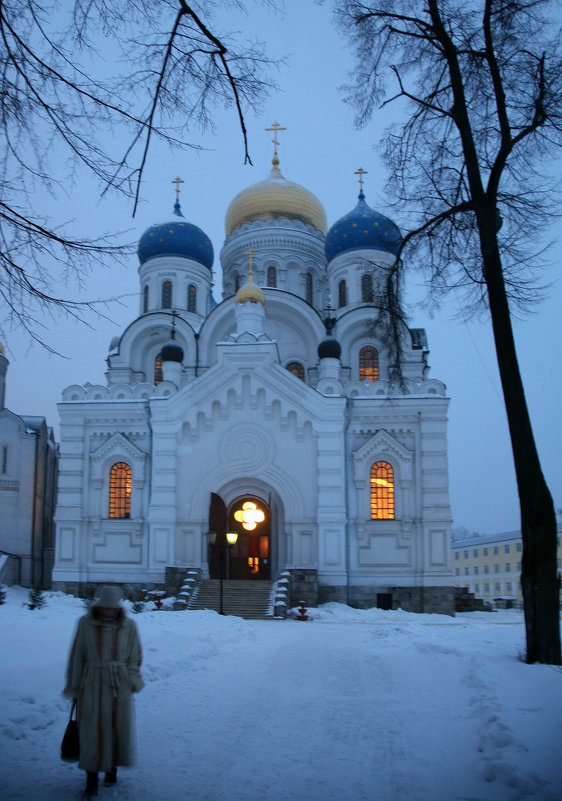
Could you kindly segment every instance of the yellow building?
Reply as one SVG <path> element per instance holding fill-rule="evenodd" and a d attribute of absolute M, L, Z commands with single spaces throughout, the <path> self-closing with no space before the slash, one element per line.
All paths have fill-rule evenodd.
<path fill-rule="evenodd" d="M 520 531 L 512 531 L 493 535 L 472 537 L 452 542 L 452 561 L 455 578 L 455 587 L 465 587 L 477 598 L 496 606 L 511 603 L 514 607 L 521 608 L 523 603 L 520 580 L 521 566 L 522 543 Z M 561 537 L 559 531 L 557 558 L 558 568 L 561 568 Z"/>

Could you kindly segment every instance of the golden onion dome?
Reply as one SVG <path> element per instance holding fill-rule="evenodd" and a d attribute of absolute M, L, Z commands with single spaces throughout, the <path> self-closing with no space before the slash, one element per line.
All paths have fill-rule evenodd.
<path fill-rule="evenodd" d="M 227 235 L 242 224 L 259 220 L 287 218 L 299 220 L 312 226 L 325 235 L 327 228 L 326 214 L 320 201 L 309 191 L 300 185 L 284 178 L 278 166 L 278 158 L 273 158 L 273 167 L 268 178 L 242 190 L 231 202 L 226 213 L 225 226 Z"/>
<path fill-rule="evenodd" d="M 256 303 L 260 303 L 265 307 L 266 303 L 264 294 L 258 286 L 250 279 L 246 284 L 241 287 L 238 291 L 235 299 L 236 303 L 242 304 L 246 302 Z"/>

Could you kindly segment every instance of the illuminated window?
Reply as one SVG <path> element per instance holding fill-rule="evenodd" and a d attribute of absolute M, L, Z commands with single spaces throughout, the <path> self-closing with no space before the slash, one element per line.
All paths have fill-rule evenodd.
<path fill-rule="evenodd" d="M 367 303 L 372 303 L 374 299 L 373 290 L 373 281 L 371 275 L 364 273 L 361 278 L 361 292 L 362 302 Z"/>
<path fill-rule="evenodd" d="M 306 273 L 306 300 L 311 306 L 313 302 L 313 277 L 311 273 Z"/>
<path fill-rule="evenodd" d="M 162 358 L 160 353 L 155 357 L 154 368 L 154 384 L 156 385 L 163 381 Z"/>
<path fill-rule="evenodd" d="M 277 272 L 275 267 L 271 266 L 267 268 L 267 286 L 272 287 L 277 287 Z"/>
<path fill-rule="evenodd" d="M 377 381 L 379 378 L 379 361 L 378 352 L 375 347 L 369 345 L 361 348 L 359 355 L 359 379 L 362 381 Z"/>
<path fill-rule="evenodd" d="M 340 308 L 347 306 L 347 288 L 345 280 L 341 280 L 338 285 L 338 304 Z"/>
<path fill-rule="evenodd" d="M 148 310 L 149 306 L 149 289 L 148 285 L 146 285 L 143 290 L 143 311 L 145 314 Z"/>
<path fill-rule="evenodd" d="M 372 465 L 370 474 L 371 490 L 371 519 L 394 519 L 395 515 L 394 504 L 394 472 L 391 465 L 384 461 L 380 461 Z"/>
<path fill-rule="evenodd" d="M 187 311 L 195 313 L 196 311 L 196 304 L 197 292 L 196 287 L 191 283 L 188 287 L 187 298 Z"/>
<path fill-rule="evenodd" d="M 118 462 L 111 467 L 110 474 L 109 499 L 109 518 L 126 519 L 130 518 L 131 477 L 132 473 L 129 465 L 123 462 Z"/>
<path fill-rule="evenodd" d="M 172 302 L 172 281 L 164 281 L 162 285 L 161 300 L 161 306 L 163 309 L 167 308 L 171 308 Z"/>
<path fill-rule="evenodd" d="M 287 364 L 286 369 L 298 378 L 304 381 L 305 379 L 305 373 L 304 366 L 299 362 L 294 361 Z"/>

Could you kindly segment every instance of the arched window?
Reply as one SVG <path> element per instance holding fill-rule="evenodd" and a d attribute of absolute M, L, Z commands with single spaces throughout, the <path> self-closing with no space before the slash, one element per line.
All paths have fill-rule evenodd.
<path fill-rule="evenodd" d="M 394 519 L 395 515 L 394 492 L 394 472 L 392 466 L 388 463 L 384 461 L 379 461 L 372 465 L 370 475 L 370 484 L 371 488 L 370 501 L 371 519 Z"/>
<path fill-rule="evenodd" d="M 187 311 L 195 313 L 196 311 L 197 289 L 193 284 L 189 284 L 187 292 Z"/>
<path fill-rule="evenodd" d="M 267 270 L 267 286 L 272 287 L 277 287 L 277 271 L 274 266 L 270 266 Z"/>
<path fill-rule="evenodd" d="M 306 291 L 306 300 L 311 306 L 313 303 L 313 277 L 310 272 L 306 274 L 306 281 L 305 285 Z"/>
<path fill-rule="evenodd" d="M 234 279 L 234 289 L 236 293 L 240 288 L 241 286 L 241 278 L 240 274 L 235 274 Z"/>
<path fill-rule="evenodd" d="M 304 381 L 305 379 L 305 373 L 304 366 L 299 362 L 295 361 L 287 364 L 286 369 L 298 378 Z"/>
<path fill-rule="evenodd" d="M 379 361 L 378 352 L 376 348 L 370 345 L 362 347 L 359 354 L 359 379 L 362 381 L 377 381 L 379 378 Z"/>
<path fill-rule="evenodd" d="M 361 292 L 362 302 L 367 303 L 372 303 L 374 300 L 372 274 L 364 273 L 361 278 Z"/>
<path fill-rule="evenodd" d="M 126 519 L 130 518 L 130 504 L 132 472 L 130 466 L 123 462 L 118 462 L 111 467 L 110 473 L 109 496 L 109 517 L 117 519 Z"/>
<path fill-rule="evenodd" d="M 172 304 L 172 281 L 164 281 L 162 285 L 161 302 L 161 306 L 163 309 L 167 308 L 171 308 Z"/>
<path fill-rule="evenodd" d="M 145 285 L 143 291 L 143 313 L 147 313 L 149 306 L 149 289 L 148 285 Z"/>
<path fill-rule="evenodd" d="M 156 385 L 163 381 L 162 357 L 160 352 L 155 358 L 154 367 L 154 384 Z"/>
<path fill-rule="evenodd" d="M 338 304 L 340 308 L 347 306 L 347 286 L 345 280 L 341 280 L 338 285 Z"/>

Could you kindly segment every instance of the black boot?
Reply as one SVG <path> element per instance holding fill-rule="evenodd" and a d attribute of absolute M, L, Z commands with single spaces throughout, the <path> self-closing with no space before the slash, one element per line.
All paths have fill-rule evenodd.
<path fill-rule="evenodd" d="M 114 766 L 111 771 L 105 773 L 104 786 L 111 786 L 117 783 L 117 770 Z"/>
<path fill-rule="evenodd" d="M 86 786 L 83 797 L 87 800 L 92 798 L 98 795 L 98 776 L 97 772 L 87 771 L 87 781 Z"/>

